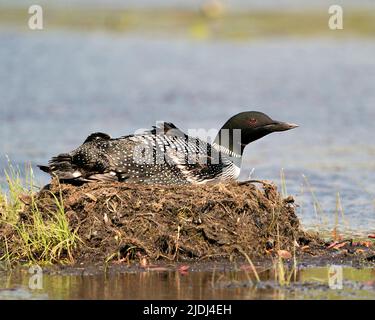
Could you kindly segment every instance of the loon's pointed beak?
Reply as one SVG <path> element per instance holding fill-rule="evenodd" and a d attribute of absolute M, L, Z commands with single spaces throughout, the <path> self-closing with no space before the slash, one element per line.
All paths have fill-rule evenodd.
<path fill-rule="evenodd" d="M 279 131 L 284 131 L 292 129 L 299 127 L 298 125 L 293 123 L 289 123 L 277 121 L 275 121 L 275 122 L 269 125 L 267 125 L 268 129 L 274 132 Z"/>

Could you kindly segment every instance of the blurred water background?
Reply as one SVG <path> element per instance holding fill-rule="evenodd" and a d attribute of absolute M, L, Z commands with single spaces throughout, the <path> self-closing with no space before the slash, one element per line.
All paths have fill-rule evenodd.
<path fill-rule="evenodd" d="M 84 23 L 77 22 L 74 28 L 61 22 L 56 27 L 51 16 L 47 20 L 51 27 L 41 31 L 30 31 L 22 15 L 30 1 L 3 1 L 0 13 L 4 18 L 0 24 L 0 160 L 0 181 L 4 183 L 3 169 L 7 167 L 7 157 L 22 170 L 28 162 L 33 166 L 38 183 L 42 186 L 50 179 L 35 168 L 36 164 L 45 164 L 51 156 L 71 150 L 81 144 L 90 132 L 103 131 L 115 137 L 130 133 L 140 128 L 148 128 L 160 120 L 171 121 L 186 132 L 189 128 L 218 129 L 233 114 L 246 110 L 261 110 L 275 119 L 298 123 L 301 128 L 285 133 L 271 135 L 250 145 L 245 152 L 241 179 L 246 179 L 254 167 L 252 178 L 273 180 L 280 185 L 280 171 L 284 169 L 288 193 L 295 196 L 299 205 L 298 213 L 307 228 L 322 227 L 316 208 L 321 206 L 328 221 L 324 226 L 332 229 L 337 209 L 338 193 L 348 224 L 341 226 L 362 234 L 375 230 L 375 155 L 374 132 L 375 106 L 375 49 L 373 21 L 363 27 L 364 19 L 356 19 L 364 33 L 353 35 L 350 28 L 338 31 L 327 30 L 328 5 L 326 1 L 248 1 L 223 1 L 223 7 L 202 8 L 206 1 L 93 1 L 75 1 L 56 1 L 55 6 L 69 7 L 74 15 L 75 7 L 81 8 L 78 16 L 87 21 L 84 8 L 138 8 L 161 13 L 171 7 L 180 9 L 169 14 L 174 16 L 190 9 L 193 18 L 175 30 L 174 25 L 162 24 L 158 30 L 131 31 L 119 28 L 86 28 Z M 324 18 L 324 34 L 299 33 L 305 26 L 294 26 L 296 34 L 259 34 L 252 20 L 239 26 L 230 15 L 231 10 L 257 17 L 253 9 L 271 11 L 274 16 L 297 9 L 309 18 L 311 11 Z M 348 1 L 335 1 L 359 12 L 375 12 L 373 1 Z M 224 31 L 235 28 L 242 37 L 228 37 Z M 289 27 L 283 22 L 276 27 L 282 30 Z M 100 9 L 90 19 L 100 18 Z M 9 11 L 14 18 L 6 17 Z"/>

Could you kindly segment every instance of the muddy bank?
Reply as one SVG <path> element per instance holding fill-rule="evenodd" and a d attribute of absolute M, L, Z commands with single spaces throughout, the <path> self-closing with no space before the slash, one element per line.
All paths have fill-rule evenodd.
<path fill-rule="evenodd" d="M 255 261 L 280 255 L 287 260 L 292 258 L 292 253 L 307 260 L 325 256 L 329 259 L 340 259 L 334 247 L 329 251 L 326 244 L 315 235 L 303 231 L 295 212 L 295 205 L 292 197 L 283 199 L 273 184 L 233 184 L 179 186 L 156 186 L 119 183 L 103 184 L 88 184 L 81 186 L 53 183 L 33 196 L 24 197 L 18 225 L 35 225 L 35 207 L 44 220 L 54 219 L 54 213 L 59 210 L 57 199 L 61 199 L 64 214 L 67 219 L 69 229 L 76 234 L 77 241 L 67 250 L 60 246 L 59 259 L 69 258 L 72 263 L 96 264 L 106 262 L 114 263 L 135 261 L 144 265 L 157 261 L 196 261 L 221 260 L 232 261 L 239 258 L 246 261 L 249 257 Z M 340 253 L 351 259 L 362 260 L 371 259 L 371 253 L 362 248 L 349 254 L 344 245 L 340 245 Z M 7 239 L 7 249 L 24 244 L 17 239 L 14 228 L 3 228 L 2 237 Z M 30 256 L 24 260 L 38 260 L 47 252 L 35 246 Z"/>

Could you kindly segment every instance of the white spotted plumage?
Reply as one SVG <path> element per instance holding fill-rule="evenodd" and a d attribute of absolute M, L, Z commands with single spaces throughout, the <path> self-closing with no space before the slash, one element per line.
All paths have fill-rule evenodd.
<path fill-rule="evenodd" d="M 214 144 L 209 144 L 199 139 L 187 136 L 171 124 L 167 124 L 177 131 L 177 135 L 171 134 L 169 130 L 160 132 L 155 128 L 142 134 L 131 135 L 112 140 L 108 135 L 99 133 L 91 135 L 80 147 L 70 153 L 53 158 L 50 162 L 50 169 L 62 179 L 84 181 L 95 181 L 99 180 L 108 181 L 117 180 L 138 183 L 161 184 L 198 184 L 231 180 L 237 178 L 239 173 L 239 167 L 234 164 L 231 157 L 240 158 L 240 156 L 221 146 Z M 213 153 L 221 156 L 214 163 Z"/>

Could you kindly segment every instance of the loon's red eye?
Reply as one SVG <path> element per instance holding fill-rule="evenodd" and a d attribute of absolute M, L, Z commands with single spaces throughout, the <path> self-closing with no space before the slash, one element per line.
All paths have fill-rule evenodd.
<path fill-rule="evenodd" d="M 250 124 L 253 125 L 257 123 L 257 120 L 254 118 L 250 118 L 249 121 Z"/>

